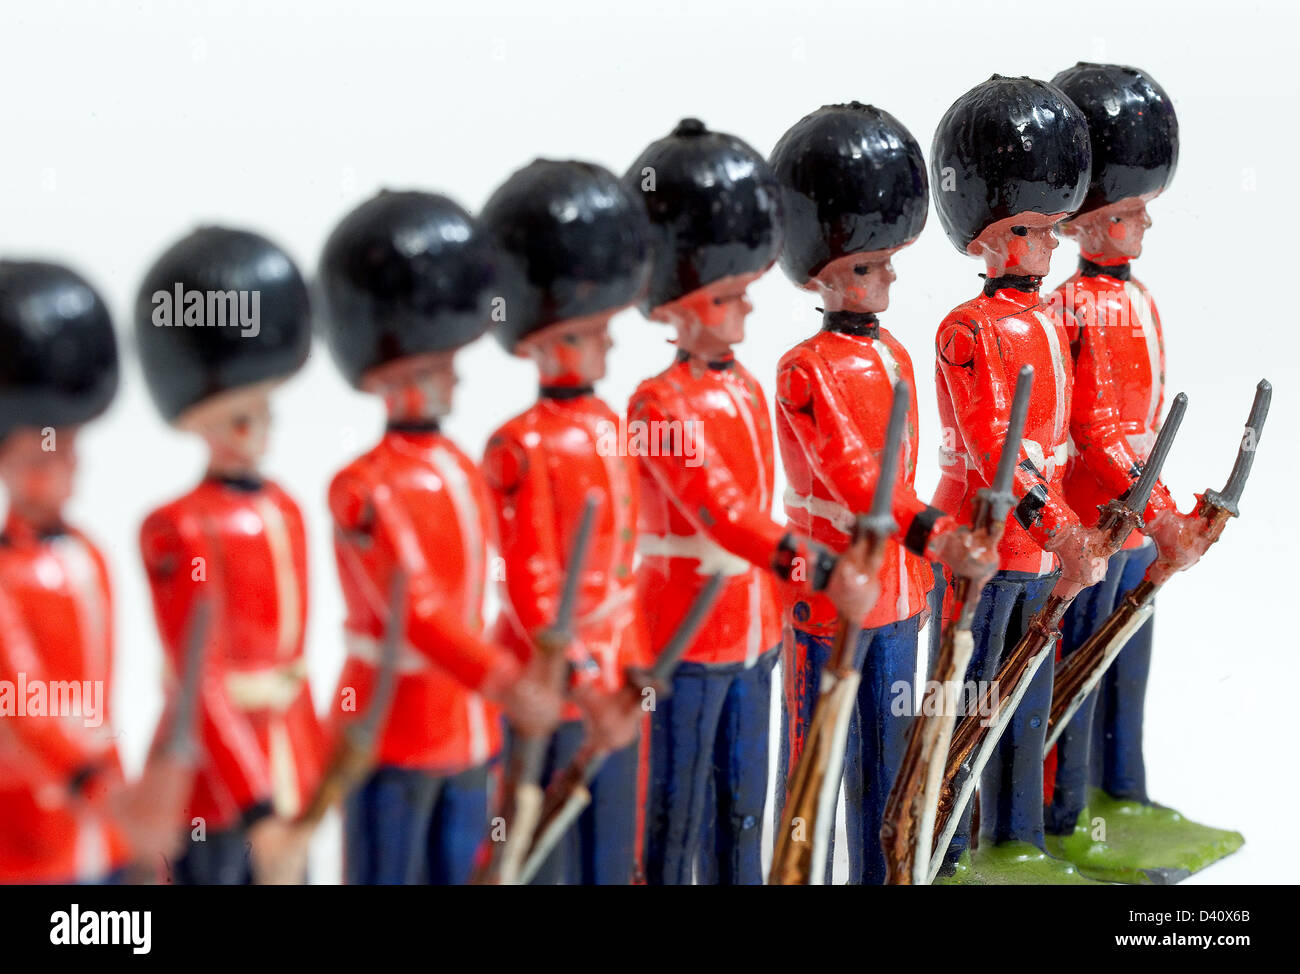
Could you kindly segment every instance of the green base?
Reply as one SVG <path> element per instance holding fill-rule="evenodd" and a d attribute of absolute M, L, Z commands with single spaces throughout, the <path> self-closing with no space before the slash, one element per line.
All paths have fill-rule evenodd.
<path fill-rule="evenodd" d="M 1082 812 L 1073 833 L 1063 836 L 1047 836 L 1047 847 L 1052 854 L 1073 862 L 1085 876 L 1116 883 L 1166 885 L 1176 883 L 1240 848 L 1245 840 L 1240 833 L 1212 828 L 1187 820 L 1177 811 L 1163 806 L 1117 799 L 1098 789 L 1091 789 L 1089 806 Z M 1105 841 L 1093 840 L 1090 822 L 1099 817 L 1105 822 Z"/>
<path fill-rule="evenodd" d="M 959 859 L 954 875 L 936 878 L 935 885 L 1100 885 L 1095 881 L 1084 876 L 1070 863 L 1048 855 L 1029 843 L 1013 841 L 996 845 L 982 844 L 972 856 L 968 851 Z"/>

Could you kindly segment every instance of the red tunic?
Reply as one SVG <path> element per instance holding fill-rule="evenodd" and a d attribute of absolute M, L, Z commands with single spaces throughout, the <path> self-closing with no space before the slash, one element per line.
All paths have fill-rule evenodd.
<path fill-rule="evenodd" d="M 306 676 L 304 641 L 307 613 L 307 563 L 304 525 L 296 504 L 275 483 L 209 480 L 149 516 L 141 529 L 141 543 L 161 639 L 174 673 L 184 673 L 185 641 L 198 598 L 212 600 L 199 698 L 201 757 L 187 816 L 204 819 L 210 829 L 229 828 L 252 808 L 268 802 L 279 815 L 295 816 L 316 786 L 322 765 L 322 740 Z"/>
<path fill-rule="evenodd" d="M 784 501 L 791 528 L 839 553 L 847 548 L 855 515 L 867 513 L 872 503 L 895 384 L 902 378 L 913 389 L 899 478 L 893 500 L 893 513 L 900 530 L 886 544 L 879 580 L 882 594 L 862 625 L 872 629 L 912 617 L 925 607 L 926 595 L 933 586 L 933 572 L 923 556 L 930 533 L 941 514 L 918 499 L 914 487 L 917 435 L 915 383 L 911 361 L 902 345 L 882 328 L 875 337 L 823 330 L 798 345 L 780 360 L 777 382 L 777 434 L 788 481 Z M 824 594 L 801 596 L 810 609 L 806 620 L 800 609 L 793 623 L 806 631 L 828 634 L 836 627 L 836 609 Z M 909 539 L 915 554 L 903 545 Z"/>
<path fill-rule="evenodd" d="M 595 490 L 601 498 L 595 529 L 582 573 L 575 622 L 574 662 L 595 661 L 592 676 L 610 691 L 623 684 L 625 667 L 648 662 L 648 634 L 637 593 L 634 571 L 638 501 L 635 460 L 618 449 L 619 419 L 605 403 L 589 393 L 569 398 L 545 398 L 501 427 L 489 440 L 483 467 L 496 503 L 501 553 L 505 561 L 502 613 L 497 626 L 497 640 L 526 661 L 533 651 L 530 635 L 554 621 L 575 535 L 588 492 Z M 582 714 L 569 703 L 564 719 L 578 719 Z"/>
<path fill-rule="evenodd" d="M 1164 388 L 1164 349 L 1159 315 L 1147 291 L 1139 282 L 1105 274 L 1086 276 L 1078 272 L 1053 291 L 1053 298 L 1075 314 L 1065 316 L 1074 361 L 1075 379 L 1071 425 L 1073 447 L 1064 482 L 1065 498 L 1086 525 L 1095 525 L 1099 516 L 1098 508 L 1128 489 L 1150 452 L 1160 425 Z M 1176 507 L 1165 485 L 1157 482 L 1144 516 L 1149 519 L 1160 511 Z M 1130 533 L 1124 548 L 1136 548 L 1146 543 L 1141 533 Z"/>
<path fill-rule="evenodd" d="M 1042 548 L 1056 530 L 1079 520 L 1060 492 L 1069 451 L 1067 446 L 1073 379 L 1068 336 L 1059 315 L 1038 294 L 1007 287 L 958 305 L 941 323 L 936 338 L 936 381 L 940 422 L 944 432 L 940 458 L 941 478 L 933 499 L 933 505 L 958 516 L 962 523 L 970 524 L 976 492 L 992 482 L 1008 422 L 1017 373 L 1023 364 L 1034 366 L 1034 380 L 1013 490 L 1022 500 L 1009 516 L 999 548 L 1001 570 L 1046 574 L 1053 570 L 1058 559 Z"/>
<path fill-rule="evenodd" d="M 129 854 L 123 836 L 89 794 L 74 798 L 72 786 L 77 774 L 98 771 L 89 791 L 99 794 L 100 786 L 120 783 L 121 773 L 107 710 L 112 666 L 112 610 L 108 576 L 102 556 L 84 536 L 74 530 L 52 537 L 39 537 L 11 514 L 0 542 L 0 883 L 74 882 L 100 879 L 126 862 Z"/>
<path fill-rule="evenodd" d="M 440 432 L 388 431 L 374 448 L 344 468 L 332 482 L 328 497 L 336 528 L 336 558 L 347 611 L 344 630 L 349 652 L 330 709 L 345 720 L 364 713 L 375 687 L 394 568 L 400 563 L 407 575 L 407 605 L 394 696 L 377 748 L 377 763 L 450 775 L 484 764 L 499 752 L 502 741 L 499 709 L 477 692 L 497 668 L 518 665 L 484 637 L 483 605 L 492 532 L 489 495 L 477 467 Z"/>
<path fill-rule="evenodd" d="M 712 573 L 722 571 L 726 581 L 712 612 L 685 657 L 687 662 L 717 664 L 750 663 L 780 642 L 780 611 L 772 562 L 785 530 L 770 517 L 774 477 L 772 431 L 762 388 L 746 370 L 731 360 L 708 368 L 680 358 L 664 372 L 640 384 L 629 404 L 626 448 L 638 456 L 641 488 L 640 549 L 642 560 L 638 574 L 653 646 L 665 644 Z"/>

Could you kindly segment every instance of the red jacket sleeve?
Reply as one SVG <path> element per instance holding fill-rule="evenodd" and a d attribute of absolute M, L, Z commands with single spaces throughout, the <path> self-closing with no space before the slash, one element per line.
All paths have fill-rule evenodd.
<path fill-rule="evenodd" d="M 772 519 L 769 512 L 754 507 L 747 498 L 748 492 L 737 483 L 731 471 L 708 437 L 708 423 L 696 421 L 696 465 L 686 465 L 679 456 L 640 456 L 639 461 L 691 525 L 726 550 L 765 570 L 772 570 L 775 555 L 786 530 Z M 645 423 L 652 430 L 655 423 L 682 422 L 655 394 L 643 387 L 631 401 L 628 419 Z"/>
<path fill-rule="evenodd" d="M 491 438 L 486 451 L 483 466 L 497 515 L 500 552 L 505 562 L 505 598 L 526 634 L 530 634 L 550 624 L 556 615 L 564 577 L 563 560 L 555 527 L 556 519 L 552 487 L 543 451 L 528 447 L 526 437 L 502 429 Z"/>
<path fill-rule="evenodd" d="M 849 406 L 821 360 L 808 354 L 788 361 L 779 373 L 777 402 L 812 469 L 840 505 L 857 514 L 865 513 L 871 509 L 880 472 L 880 457 L 868 445 L 852 416 L 861 414 L 862 403 Z M 930 537 L 955 528 L 955 520 L 922 501 L 900 468 L 892 500 L 892 513 L 898 528 L 893 537 L 918 555 L 927 556 Z M 888 423 L 889 404 L 875 418 L 883 429 Z M 911 390 L 910 418 L 917 416 L 915 388 Z"/>
<path fill-rule="evenodd" d="M 21 745 L 26 758 L 34 762 L 33 767 L 41 767 L 41 779 L 70 781 L 77 772 L 93 767 L 108 770 L 114 766 L 115 753 L 108 741 L 90 732 L 85 726 L 83 717 L 74 715 L 56 716 L 6 716 L 1 718 Z M 46 669 L 19 611 L 4 591 L 0 589 L 0 678 L 11 687 L 17 686 L 19 674 L 24 674 L 28 685 L 49 681 Z"/>
<path fill-rule="evenodd" d="M 393 499 L 386 485 L 372 485 L 355 476 L 339 475 L 330 487 L 330 504 L 337 528 L 346 534 L 365 532 L 392 552 L 407 574 L 406 639 L 414 648 L 467 687 L 476 691 L 495 689 L 512 679 L 519 667 L 512 656 L 472 630 L 448 604 L 441 585 L 424 556 L 408 513 Z"/>
<path fill-rule="evenodd" d="M 1086 319 L 1071 345 L 1075 360 L 1075 379 L 1071 417 L 1071 435 L 1081 460 L 1101 485 L 1116 498 L 1128 490 L 1140 474 L 1142 462 L 1132 449 L 1123 433 L 1122 413 L 1113 383 L 1106 378 L 1113 374 L 1114 364 L 1105 329 Z M 1176 510 L 1176 505 L 1164 484 L 1157 480 L 1144 514 L 1147 521 L 1163 510 Z M 1089 313 L 1086 306 L 1075 313 L 1088 317 Z"/>
<path fill-rule="evenodd" d="M 992 484 L 1009 423 L 1014 386 L 1006 375 L 992 324 L 963 313 L 944 321 L 937 338 L 937 370 L 949 392 L 957 427 L 955 431 L 967 456 L 986 484 Z M 1049 484 L 1034 467 L 1020 444 L 1013 489 L 1017 497 L 1033 496 L 1037 516 L 1021 522 L 1034 541 L 1044 548 L 1061 528 L 1080 521 L 1056 487 Z M 1039 396 L 1047 377 L 1036 375 L 1035 396 Z"/>
<path fill-rule="evenodd" d="M 141 548 L 150 584 L 158 629 L 163 646 L 176 674 L 185 671 L 186 643 L 193 613 L 206 585 L 221 584 L 210 576 L 216 569 L 199 525 L 188 523 L 184 513 L 174 519 L 159 511 L 146 520 L 141 531 Z M 270 771 L 254 731 L 243 712 L 234 706 L 227 694 L 222 607 L 213 605 L 203 651 L 199 695 L 199 718 L 200 736 L 207 758 L 241 810 L 270 800 Z M 196 578 L 196 558 L 204 558 L 202 577 Z"/>

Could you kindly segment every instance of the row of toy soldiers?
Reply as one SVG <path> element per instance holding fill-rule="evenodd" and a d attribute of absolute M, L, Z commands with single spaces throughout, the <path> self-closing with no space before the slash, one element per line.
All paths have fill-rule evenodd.
<path fill-rule="evenodd" d="M 888 867 L 879 834 L 913 719 L 896 708 L 896 685 L 914 683 L 920 629 L 929 615 L 937 647 L 955 579 L 984 580 L 967 679 L 988 682 L 1050 593 L 1083 593 L 1064 622 L 1064 653 L 1083 642 L 1158 553 L 1174 569 L 1193 563 L 1209 534 L 1156 483 L 1133 539 L 1107 561 L 1097 509 L 1135 484 L 1155 438 L 1163 396 L 1164 351 L 1154 303 L 1128 271 L 1148 223 L 1146 207 L 1173 175 L 1179 146 L 1173 105 L 1155 81 L 1130 67 L 1079 64 L 1048 82 L 995 77 L 960 97 L 940 123 L 929 162 L 941 224 L 955 245 L 986 264 L 982 290 L 939 324 L 935 381 L 946 442 L 940 483 L 930 504 L 915 492 L 916 385 L 909 353 L 878 321 L 895 277 L 890 259 L 925 227 L 931 182 L 917 141 L 890 113 L 858 103 L 822 107 L 792 126 L 767 160 L 742 140 L 688 119 L 646 149 L 621 179 L 595 163 L 539 160 L 513 173 L 476 216 L 433 192 L 381 192 L 345 216 L 325 243 L 314 294 L 284 250 L 257 233 L 205 226 L 171 246 L 145 274 L 135 310 L 135 338 L 151 396 L 166 421 L 202 437 L 211 452 L 203 481 L 145 519 L 140 541 L 169 668 L 168 705 L 141 782 L 124 783 L 110 733 L 72 716 L 0 718 L 0 879 L 102 881 L 161 854 L 177 883 L 300 879 L 307 837 L 332 795 L 342 799 L 347 883 L 451 883 L 521 877 L 520 857 L 490 865 L 537 814 L 524 793 L 583 760 L 586 808 L 526 873 L 548 883 L 649 883 L 761 883 L 772 672 L 783 656 L 785 717 L 777 796 L 798 763 L 840 621 L 857 624 L 860 671 L 843 768 L 851 882 L 883 883 Z M 107 407 L 118 381 L 117 346 L 106 305 L 80 276 L 52 263 L 0 262 L 0 474 L 10 497 L 0 556 L 0 680 L 108 681 L 111 671 L 111 604 L 104 560 L 85 536 L 65 523 L 77 429 Z M 983 777 L 980 854 L 971 858 L 970 811 L 960 816 L 940 875 L 947 880 L 1058 882 L 1168 873 L 1224 834 L 1183 823 L 1182 846 L 1077 842 L 1090 794 L 1149 810 L 1140 743 L 1150 624 L 1102 684 L 1094 737 L 1091 706 L 1073 720 L 1045 792 L 1043 752 L 1052 667 L 1035 676 Z M 258 471 L 270 423 L 269 394 L 308 358 L 314 319 L 348 383 L 383 400 L 388 422 L 381 440 L 338 473 L 329 488 L 348 657 L 323 721 L 311 702 L 302 648 L 307 606 L 305 531 L 297 503 Z M 439 429 L 452 407 L 455 353 L 490 329 L 508 352 L 533 360 L 540 378 L 538 402 L 495 431 L 480 467 Z M 605 372 L 610 317 L 633 304 L 675 333 L 676 359 L 634 392 L 625 421 L 695 433 L 690 456 L 666 443 L 634 457 L 599 445 L 621 418 L 592 391 Z M 780 360 L 774 428 L 762 387 L 732 356 L 745 331 L 748 286 L 775 263 L 822 304 L 822 326 Z M 891 400 L 906 388 L 907 421 L 890 509 L 896 528 L 868 569 L 849 543 L 880 479 Z M 979 491 L 993 483 L 1019 368 L 1035 369 L 1014 475 L 1015 507 L 997 533 L 972 521 Z M 1079 243 L 1083 261 L 1051 302 L 1039 295 L 1060 226 Z M 503 610 L 493 629 L 483 615 L 492 546 L 504 557 Z M 215 305 L 257 296 L 241 328 L 203 320 Z M 782 520 L 772 518 L 776 446 L 788 473 Z M 679 664 L 645 674 L 656 653 L 676 639 Z"/>

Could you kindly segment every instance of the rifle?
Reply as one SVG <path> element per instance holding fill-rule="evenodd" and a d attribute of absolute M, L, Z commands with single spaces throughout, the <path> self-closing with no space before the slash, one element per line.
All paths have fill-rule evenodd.
<path fill-rule="evenodd" d="M 935 821 L 946 760 L 957 715 L 961 687 L 973 650 L 971 626 L 986 581 L 957 576 L 952 580 L 953 604 L 951 621 L 944 633 L 934 670 L 943 694 L 939 712 L 930 718 L 918 717 L 911 727 L 906 751 L 887 804 L 880 835 L 886 860 L 888 884 L 912 884 L 915 876 L 926 876 L 931 855 Z M 1013 490 L 1015 469 L 1033 383 L 1033 367 L 1025 364 L 1018 374 L 1009 420 L 993 483 L 977 492 L 971 522 L 971 529 L 985 533 L 995 549 L 1005 528 L 1005 521 L 1016 500 Z"/>
<path fill-rule="evenodd" d="M 405 630 L 404 620 L 407 597 L 407 574 L 399 567 L 394 570 L 391 580 L 384 635 L 380 650 L 380 664 L 375 687 L 364 714 L 344 727 L 340 739 L 312 796 L 298 816 L 297 822 L 309 831 L 318 825 L 330 808 L 341 802 L 364 778 L 372 765 L 374 748 L 381 724 L 388 716 L 396 686 L 397 661 Z"/>
<path fill-rule="evenodd" d="M 550 736 L 518 734 L 510 744 L 504 784 L 502 816 L 506 827 L 504 842 L 490 842 L 488 857 L 475 879 L 475 884 L 515 885 L 541 815 L 543 791 L 540 779 Z M 573 626 L 583 569 L 590 548 L 600 501 L 599 494 L 593 491 L 588 494 L 572 546 L 555 618 L 551 625 L 534 636 L 535 649 L 544 661 L 549 683 L 563 689 L 567 673 L 567 651 L 573 640 Z"/>
<path fill-rule="evenodd" d="M 1057 667 L 1054 677 L 1052 708 L 1048 723 L 1045 753 L 1054 745 L 1067 724 L 1100 681 L 1129 639 L 1154 614 L 1153 598 L 1170 573 L 1158 558 L 1148 570 L 1142 581 L 1125 595 L 1118 606 L 1092 636 Z M 1271 383 L 1262 379 L 1257 386 L 1244 437 L 1228 480 L 1221 492 L 1208 489 L 1200 496 L 1194 513 L 1204 521 L 1204 531 L 1211 545 L 1217 541 L 1229 519 L 1238 516 L 1237 505 L 1252 467 L 1255 447 L 1262 432 L 1271 401 Z"/>
<path fill-rule="evenodd" d="M 518 875 L 518 884 L 529 883 L 555 847 L 591 801 L 590 785 L 602 767 L 609 752 L 588 738 L 567 766 L 552 781 L 548 787 L 531 846 Z M 647 692 L 653 693 L 656 700 L 671 695 L 671 679 L 678 665 L 711 611 L 722 588 L 724 579 L 721 573 L 714 573 L 692 604 L 672 637 L 657 655 L 654 664 L 648 669 L 629 666 L 623 686 L 618 692 L 627 711 L 643 708 Z"/>
<path fill-rule="evenodd" d="M 833 830 L 847 735 L 861 674 L 855 658 L 862 620 L 840 615 L 828 662 L 822 672 L 820 690 L 808 731 L 807 742 L 794 770 L 775 843 L 769 883 L 775 885 L 819 885 L 823 882 L 831 835 Z M 900 380 L 895 386 L 877 481 L 869 514 L 856 518 L 850 545 L 844 556 L 860 560 L 873 573 L 878 573 L 886 542 L 898 528 L 891 511 L 911 393 L 907 382 Z M 796 822 L 800 836 L 796 839 Z"/>
<path fill-rule="evenodd" d="M 991 690 L 982 696 L 977 713 L 993 712 L 989 720 L 978 720 L 972 715 L 956 728 L 949 752 L 937 819 L 941 833 L 927 872 L 927 882 L 932 882 L 942 865 L 946 849 L 975 790 L 982 771 L 1042 663 L 1053 652 L 1063 617 L 1074 597 L 1052 594 L 1032 619 L 1025 634 L 1001 664 Z M 1140 519 L 1186 410 L 1187 395 L 1179 393 L 1173 402 L 1148 459 L 1137 480 L 1121 498 L 1113 499 L 1102 507 L 1097 529 L 1104 536 L 1103 557 L 1108 558 L 1122 547 L 1131 531 L 1142 523 Z M 959 789 L 956 783 L 964 768 L 969 772 Z M 1010 694 L 1000 694 L 1002 687 L 1010 687 Z"/>

